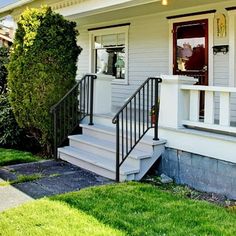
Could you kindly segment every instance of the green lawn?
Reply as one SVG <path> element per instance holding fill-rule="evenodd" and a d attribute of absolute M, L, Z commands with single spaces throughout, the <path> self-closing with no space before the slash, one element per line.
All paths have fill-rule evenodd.
<path fill-rule="evenodd" d="M 35 156 L 32 154 L 28 152 L 19 151 L 10 149 L 6 149 L 0 148 L 0 166 L 2 166 L 14 164 L 30 162 L 39 161 L 40 159 L 40 158 Z"/>
<path fill-rule="evenodd" d="M 146 235 L 151 236 L 162 235 L 170 236 L 197 235 L 211 235 L 217 236 L 236 235 L 236 212 L 202 201 L 196 201 L 181 197 L 148 184 L 138 183 L 124 183 L 105 186 L 89 188 L 77 192 L 60 195 L 35 201 L 14 209 L 9 210 L 0 214 L 0 236 L 23 235 L 80 235 L 84 236 L 103 235 L 109 235 L 113 236 L 120 235 Z"/>

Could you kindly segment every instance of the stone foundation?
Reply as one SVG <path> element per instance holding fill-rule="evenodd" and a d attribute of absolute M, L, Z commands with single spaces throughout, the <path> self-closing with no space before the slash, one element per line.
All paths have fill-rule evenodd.
<path fill-rule="evenodd" d="M 224 195 L 231 199 L 236 199 L 236 164 L 208 157 L 190 153 L 184 151 L 168 148 L 166 148 L 165 152 L 162 157 L 159 167 L 159 172 L 167 175 L 174 179 L 176 183 L 181 184 L 185 184 L 198 190 L 208 192 L 212 192 Z"/>

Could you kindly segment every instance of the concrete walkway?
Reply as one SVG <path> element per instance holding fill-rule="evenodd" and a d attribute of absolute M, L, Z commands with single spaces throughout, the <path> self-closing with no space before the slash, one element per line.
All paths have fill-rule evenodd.
<path fill-rule="evenodd" d="M 0 212 L 5 210 L 11 208 L 15 207 L 23 203 L 24 203 L 34 199 L 14 187 L 10 185 L 5 185 L 7 186 L 0 186 Z M 0 185 L 5 182 L 4 180 L 0 179 Z"/>
<path fill-rule="evenodd" d="M 13 165 L 0 168 L 0 211 L 2 211 L 14 207 L 31 200 L 54 195 L 73 191 L 77 191 L 83 188 L 92 186 L 112 183 L 112 181 L 105 178 L 97 175 L 91 172 L 70 164 L 62 161 L 49 160 L 45 161 L 23 164 Z M 1 183 L 4 181 L 8 181 L 19 180 L 19 177 L 33 176 L 37 175 L 38 179 L 31 181 L 26 182 L 22 182 L 10 185 L 5 185 Z"/>

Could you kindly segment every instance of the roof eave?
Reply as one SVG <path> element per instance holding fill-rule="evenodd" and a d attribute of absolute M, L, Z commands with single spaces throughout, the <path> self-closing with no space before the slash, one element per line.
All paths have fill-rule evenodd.
<path fill-rule="evenodd" d="M 21 1 L 11 4 L 8 5 L 0 9 L 0 13 L 4 13 L 5 12 L 7 13 L 11 10 L 15 8 L 20 7 L 24 5 L 33 1 L 35 0 L 21 0 Z"/>

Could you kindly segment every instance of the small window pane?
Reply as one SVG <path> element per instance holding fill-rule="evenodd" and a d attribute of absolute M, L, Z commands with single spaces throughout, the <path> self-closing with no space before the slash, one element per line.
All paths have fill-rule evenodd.
<path fill-rule="evenodd" d="M 120 48 L 116 47 L 118 48 L 101 49 L 97 49 L 96 52 L 96 73 L 111 75 L 118 79 L 124 79 L 125 77 L 125 50 L 124 48 Z"/>
<path fill-rule="evenodd" d="M 94 42 L 95 40 L 95 46 L 94 44 L 95 48 L 101 48 L 102 47 L 101 42 L 101 36 L 96 36 Z"/>
<path fill-rule="evenodd" d="M 122 34 L 118 34 L 117 37 L 117 44 L 118 46 L 125 45 L 125 35 L 123 32 Z"/>
<path fill-rule="evenodd" d="M 117 44 L 117 35 L 115 34 L 111 34 L 113 35 L 106 35 L 102 36 L 102 43 L 103 47 L 109 47 L 116 46 Z"/>
<path fill-rule="evenodd" d="M 203 70 L 205 65 L 205 44 L 204 27 L 206 27 L 202 24 L 197 24 L 195 25 L 190 25 L 179 27 L 177 30 L 177 37 L 176 41 L 177 45 L 176 55 L 177 69 L 180 71 L 186 71 Z"/>

